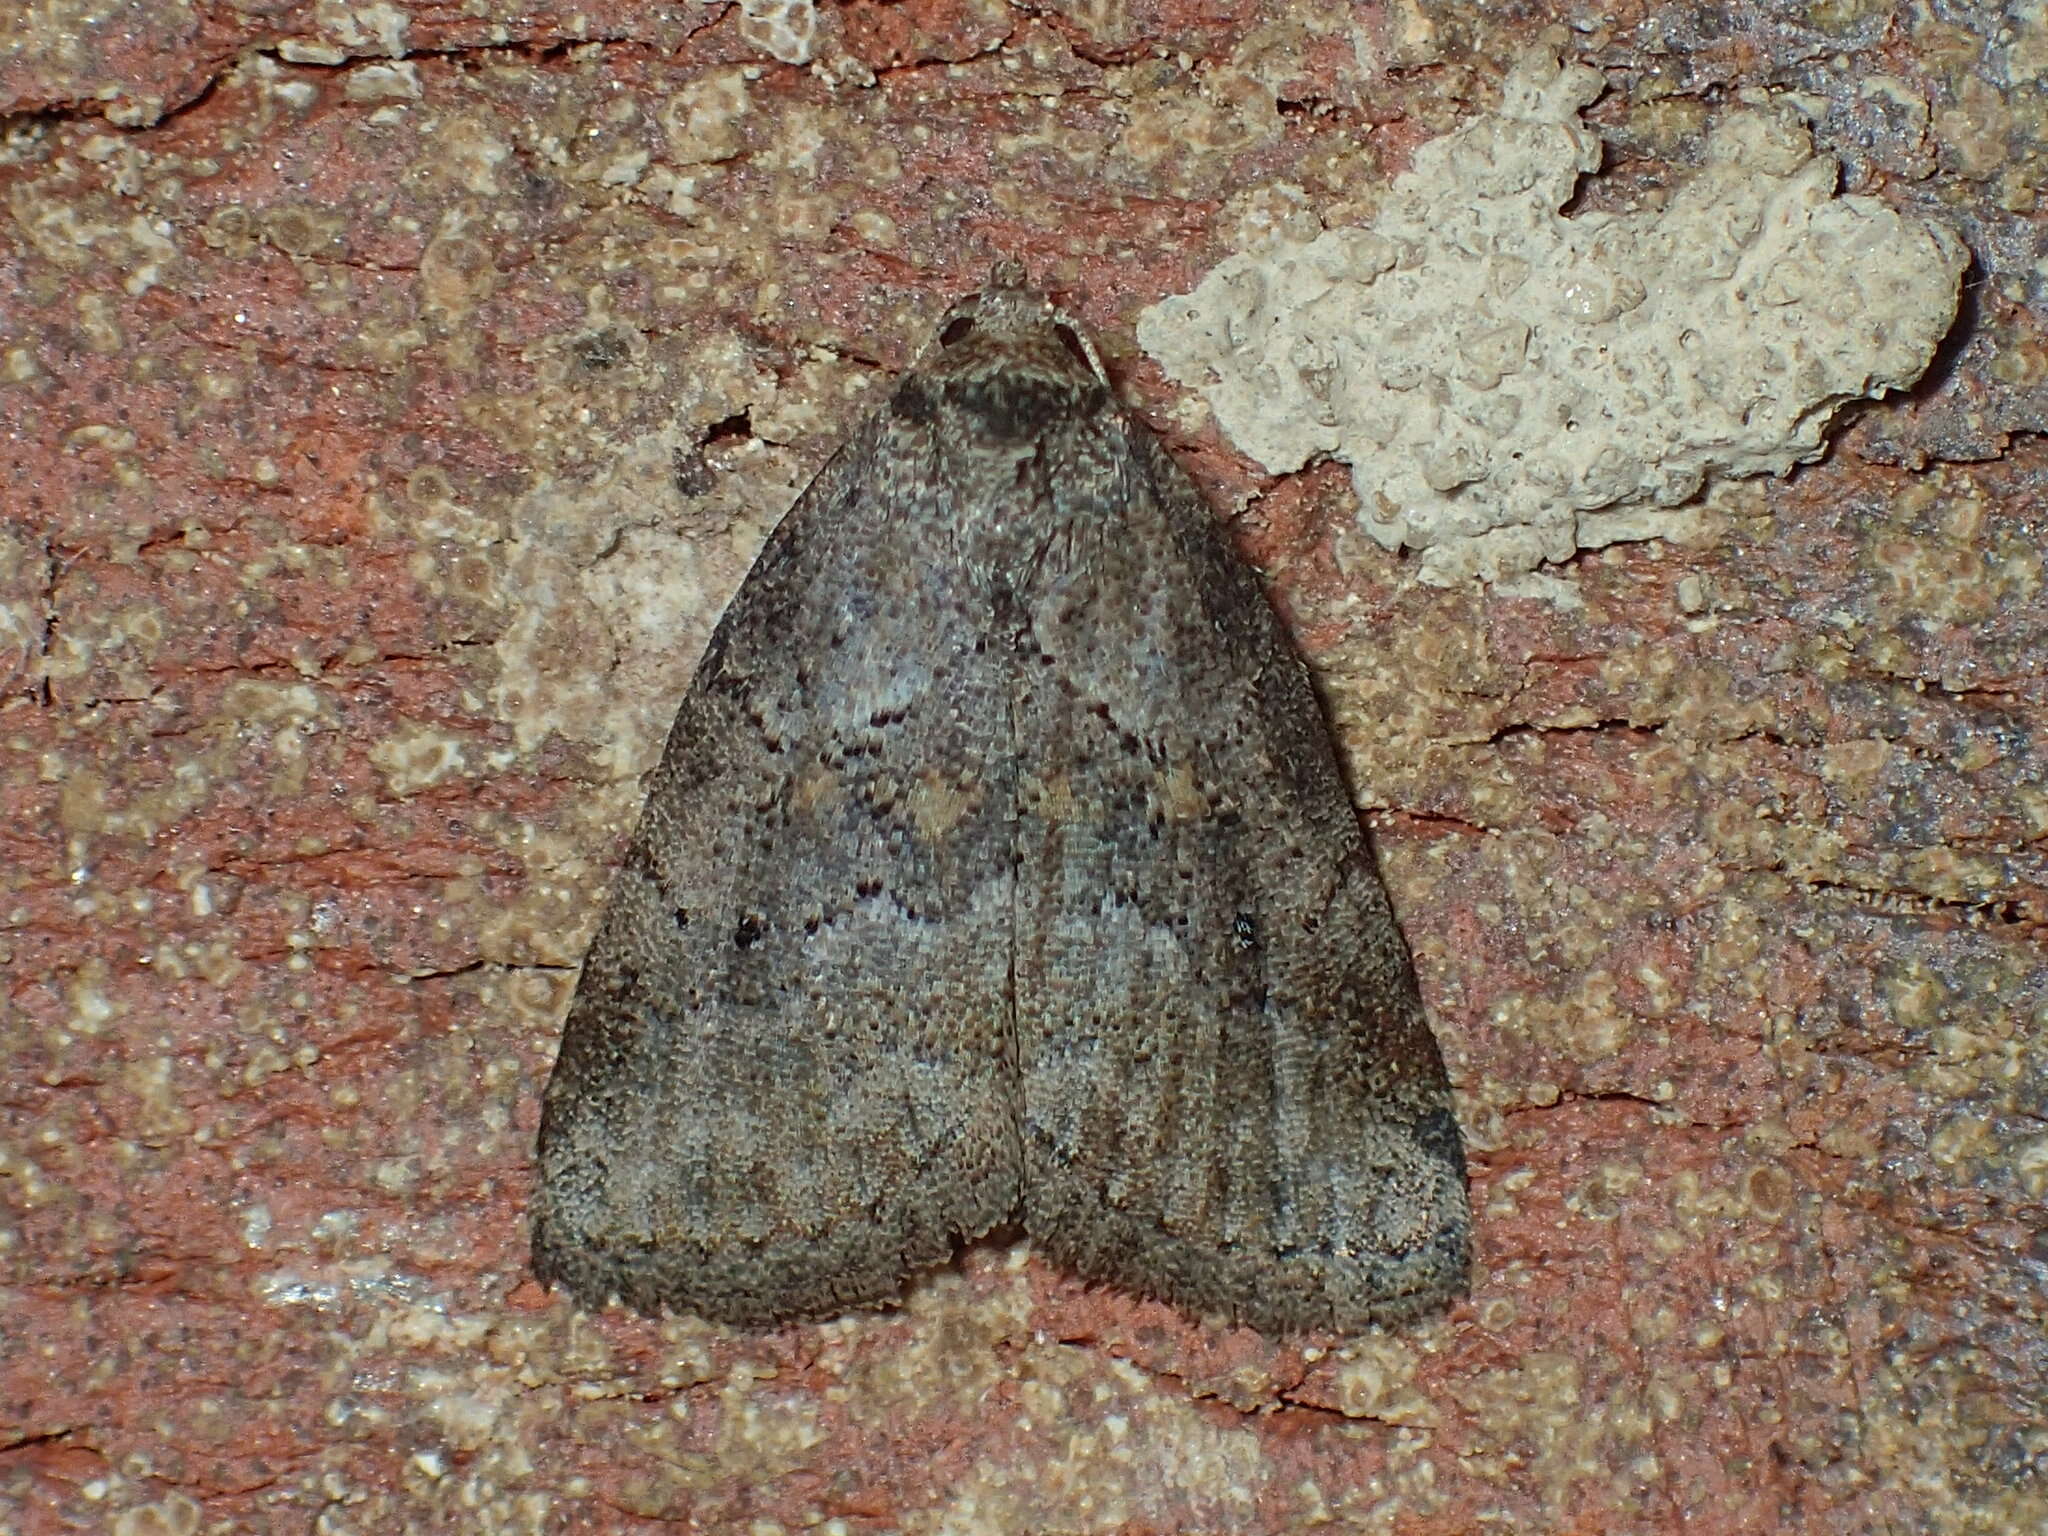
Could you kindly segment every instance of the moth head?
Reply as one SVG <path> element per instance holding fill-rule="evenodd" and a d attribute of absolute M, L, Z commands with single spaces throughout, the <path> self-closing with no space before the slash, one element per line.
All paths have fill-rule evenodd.
<path fill-rule="evenodd" d="M 1026 372 L 1092 389 L 1110 384 L 1091 337 L 1081 323 L 1028 283 L 1022 262 L 1007 260 L 996 263 L 986 288 L 956 303 L 942 319 L 936 339 L 919 364 L 926 371 L 943 376 L 968 377 L 997 372 Z"/>

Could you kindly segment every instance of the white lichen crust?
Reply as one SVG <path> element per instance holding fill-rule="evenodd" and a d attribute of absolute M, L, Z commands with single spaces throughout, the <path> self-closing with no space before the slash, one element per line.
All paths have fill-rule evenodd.
<path fill-rule="evenodd" d="M 1439 584 L 1515 576 L 1587 548 L 1681 531 L 1687 502 L 1708 478 L 1776 474 L 1821 455 L 1826 424 L 1841 403 L 1910 385 L 1953 320 L 1967 253 L 1952 233 L 1867 196 L 1834 196 L 1839 169 L 1787 110 L 1760 103 L 1731 111 L 1711 133 L 1704 166 L 1657 211 L 1560 215 L 1582 175 L 1599 167 L 1601 144 L 1579 114 L 1603 89 L 1599 74 L 1537 50 L 1510 73 L 1499 110 L 1423 147 L 1393 187 L 1377 222 L 1227 258 L 1189 295 L 1171 297 L 1141 315 L 1137 339 L 1176 380 L 1202 389 L 1229 440 L 1274 473 L 1327 457 L 1351 464 L 1364 527 L 1383 547 L 1421 549 L 1420 575 Z"/>

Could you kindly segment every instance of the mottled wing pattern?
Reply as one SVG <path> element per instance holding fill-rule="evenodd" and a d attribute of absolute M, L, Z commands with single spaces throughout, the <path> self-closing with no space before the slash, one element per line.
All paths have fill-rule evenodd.
<path fill-rule="evenodd" d="M 951 503 L 950 448 L 930 424 L 883 412 L 844 446 L 783 521 L 723 617 L 678 714 L 572 1005 L 543 1109 L 533 1233 L 535 1271 L 595 1307 L 614 1295 L 644 1311 L 667 1307 L 742 1325 L 826 1314 L 898 1294 L 904 1278 L 1015 1209 L 1018 1166 L 1007 944 L 1012 896 L 1010 699 L 1003 659 L 989 652 L 986 570 L 934 529 L 974 530 L 973 518 Z"/>
<path fill-rule="evenodd" d="M 1086 1276 L 1270 1329 L 1348 1328 L 1421 1310 L 1463 1288 L 1469 1245 L 1462 1151 L 1442 1064 L 1309 681 L 1254 580 L 1158 444 L 1118 410 L 1087 342 L 1011 269 L 950 316 L 938 343 L 798 502 L 735 597 L 684 702 L 578 989 L 544 1105 L 533 1244 L 537 1272 L 594 1305 L 611 1296 L 743 1324 L 822 1315 L 895 1295 L 908 1275 L 1018 1210 L 1042 1247 Z"/>
<path fill-rule="evenodd" d="M 1183 476 L 1143 428 L 1114 413 L 1048 424 L 1041 454 L 1050 533 L 1028 588 L 1015 717 L 1020 750 L 1015 1001 L 1024 1092 L 1025 1225 L 1045 1249 L 1086 1276 L 1269 1329 L 1347 1328 L 1415 1313 L 1464 1288 L 1469 1243 L 1462 1149 L 1439 1052 L 1309 680 L 1261 592 Z"/>

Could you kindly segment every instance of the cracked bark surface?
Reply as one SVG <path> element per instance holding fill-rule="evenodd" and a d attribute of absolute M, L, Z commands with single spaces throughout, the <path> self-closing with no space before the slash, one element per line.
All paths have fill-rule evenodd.
<path fill-rule="evenodd" d="M 1425 587 L 1360 535 L 1341 470 L 1259 477 L 1134 352 L 1132 318 L 1264 224 L 1358 219 L 1415 147 L 1491 100 L 1508 62 L 1556 8 L 1128 3 L 1013 11 L 981 0 L 832 5 L 813 14 L 807 64 L 740 7 L 604 6 L 598 38 L 570 7 L 52 4 L 0 38 L 0 998 L 0 1524 L 18 1530 L 1388 1531 L 2009 1532 L 2048 1522 L 2048 1123 L 2043 368 L 2039 109 L 2048 32 L 1958 7 L 1625 7 L 1572 42 L 1611 82 L 1592 117 L 1610 145 L 1588 207 L 1659 197 L 1735 89 L 1799 90 L 1849 186 L 1950 218 L 1976 253 L 1967 310 L 1934 375 L 1910 398 L 1867 408 L 1821 465 L 1715 494 L 1691 544 L 1618 546 L 1574 565 L 1582 608 Z M 1262 565 L 1324 683 L 1462 1101 L 1480 1250 L 1472 1297 L 1435 1322 L 1354 1340 L 1270 1341 L 1077 1285 L 1018 1250 L 981 1246 L 890 1313 L 760 1335 L 575 1312 L 525 1278 L 524 1215 L 537 1096 L 611 858 L 712 618 L 801 482 L 994 254 L 1018 254 L 1095 323 L 1118 375 Z"/>

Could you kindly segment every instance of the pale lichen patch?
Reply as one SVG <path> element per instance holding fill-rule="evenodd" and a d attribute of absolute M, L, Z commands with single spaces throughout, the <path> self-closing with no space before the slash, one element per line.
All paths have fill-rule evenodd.
<path fill-rule="evenodd" d="M 1145 311 L 1137 337 L 1176 380 L 1200 387 L 1230 440 L 1274 473 L 1329 457 L 1350 463 L 1365 530 L 1386 549 L 1419 548 L 1424 580 L 1511 579 L 1586 548 L 1687 532 L 1691 500 L 1708 478 L 1780 474 L 1821 454 L 1827 423 L 1842 402 L 1903 387 L 1918 377 L 1953 318 L 1967 252 L 1950 232 L 1866 196 L 1835 197 L 1838 169 L 1785 110 L 1751 104 L 1728 114 L 1709 137 L 1706 166 L 1659 210 L 1561 215 L 1581 176 L 1598 168 L 1601 142 L 1579 117 L 1603 87 L 1599 74 L 1538 50 L 1511 73 L 1500 109 L 1423 147 L 1370 228 L 1332 228 L 1305 242 L 1282 241 L 1226 259 L 1193 291 Z"/>

